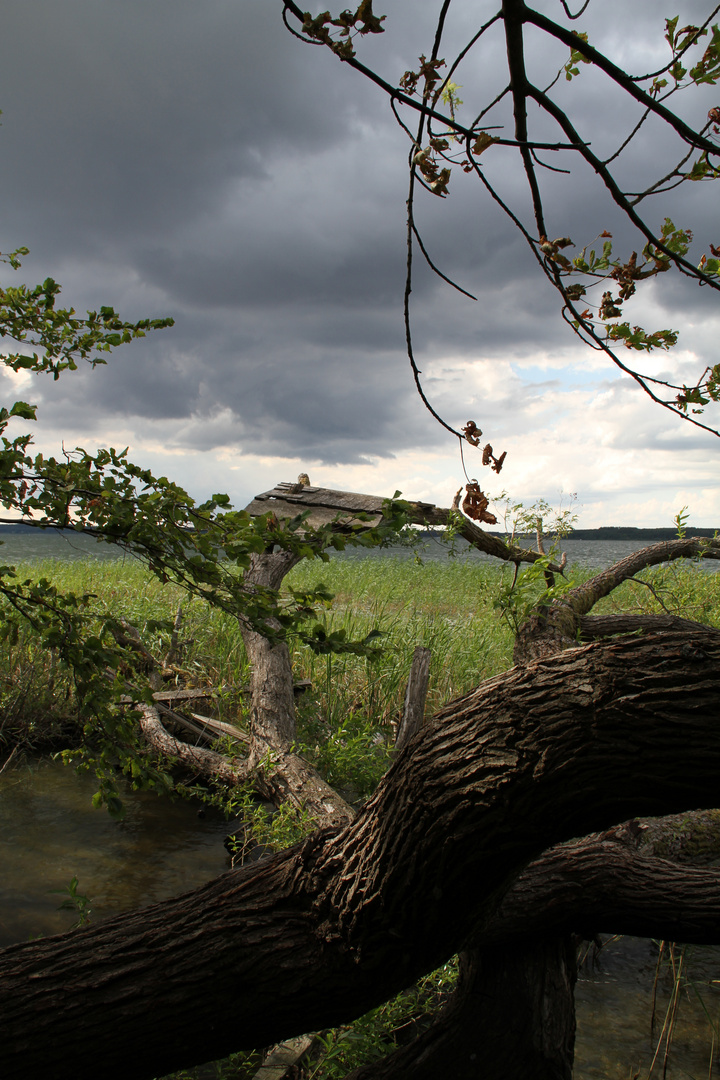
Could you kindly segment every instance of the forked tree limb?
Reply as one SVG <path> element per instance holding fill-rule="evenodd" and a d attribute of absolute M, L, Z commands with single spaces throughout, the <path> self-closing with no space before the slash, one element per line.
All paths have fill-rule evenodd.
<path fill-rule="evenodd" d="M 597 574 L 585 583 L 574 587 L 550 603 L 539 606 L 518 631 L 514 648 L 515 663 L 526 663 L 531 660 L 549 656 L 560 650 L 573 646 L 581 635 L 596 637 L 640 629 L 668 628 L 667 616 L 631 616 L 627 615 L 594 617 L 588 618 L 588 614 L 597 602 L 644 568 L 683 558 L 720 558 L 720 540 L 690 537 L 647 546 L 633 553 Z M 704 627 L 706 635 L 719 635 L 720 631 L 711 627 Z M 614 629 L 612 621 L 616 617 L 618 621 Z M 683 627 L 689 621 L 681 620 Z"/>
<path fill-rule="evenodd" d="M 138 708 L 142 714 L 140 722 L 141 729 L 148 743 L 158 753 L 208 781 L 216 781 L 230 787 L 248 784 L 261 795 L 279 806 L 287 802 L 299 813 L 315 820 L 318 825 L 338 827 L 347 824 L 355 816 L 352 807 L 325 782 L 311 765 L 298 755 L 269 744 L 255 743 L 256 761 L 232 759 L 207 748 L 194 746 L 171 735 L 163 725 L 156 709 L 146 704 L 139 704 Z"/>
<path fill-rule="evenodd" d="M 715 560 L 720 559 L 720 541 L 713 538 L 695 537 L 689 537 L 675 540 L 659 542 L 639 549 L 595 575 L 588 581 L 569 590 L 563 598 L 578 615 L 586 615 L 601 598 L 608 595 L 623 582 L 647 567 L 681 559 L 701 558 Z"/>
<path fill-rule="evenodd" d="M 277 805 L 288 803 L 300 814 L 314 820 L 318 826 L 340 827 L 350 823 L 355 811 L 319 774 L 310 764 L 292 750 L 296 735 L 293 676 L 287 643 L 266 638 L 240 619 L 240 626 L 252 668 L 251 735 L 247 760 L 229 758 L 210 749 L 194 746 L 171 735 L 163 725 L 156 707 L 139 703 L 141 729 L 146 740 L 154 750 L 206 780 L 215 781 L 233 787 L 248 783 L 261 795 Z M 248 589 L 279 589 L 284 577 L 300 558 L 292 552 L 280 551 L 253 555 L 245 580 Z M 123 619 L 123 643 L 131 647 L 141 656 L 152 685 L 157 690 L 161 683 L 158 663 L 143 643 L 136 628 Z"/>

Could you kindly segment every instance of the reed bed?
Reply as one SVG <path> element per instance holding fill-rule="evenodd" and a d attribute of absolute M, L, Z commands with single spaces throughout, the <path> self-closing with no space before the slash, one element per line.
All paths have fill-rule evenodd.
<path fill-rule="evenodd" d="M 318 764 L 340 784 L 347 783 L 347 743 L 355 743 L 350 757 L 357 763 L 360 749 L 390 743 L 401 708 L 413 651 L 418 644 L 430 648 L 432 657 L 427 707 L 429 713 L 512 664 L 512 631 L 497 602 L 511 579 L 511 568 L 461 558 L 421 563 L 406 559 L 370 556 L 365 558 L 335 558 L 326 564 L 317 559 L 299 564 L 286 579 L 286 587 L 309 588 L 323 582 L 336 598 L 317 618 L 328 631 L 344 630 L 347 640 L 361 640 L 372 630 L 380 630 L 379 655 L 373 659 L 348 654 L 319 655 L 295 639 L 292 643 L 295 676 L 313 684 L 300 709 L 301 742 L 315 753 Z M 217 687 L 217 709 L 224 720 L 244 720 L 242 691 L 250 674 L 236 619 L 186 595 L 178 586 L 161 583 L 135 560 L 50 560 L 17 566 L 18 579 L 46 577 L 64 590 L 93 596 L 89 609 L 99 619 L 109 613 L 130 619 L 154 653 L 163 657 L 169 646 L 170 628 L 179 604 L 184 608 L 180 652 L 176 662 L 192 685 Z M 72 741 L 77 722 L 73 680 L 54 654 L 42 648 L 29 627 L 15 644 L 0 642 L 0 749 L 22 742 L 37 749 Z M 720 577 L 691 563 L 677 563 L 648 570 L 601 602 L 596 611 L 668 611 L 720 627 Z M 364 794 L 378 773 L 373 766 L 360 784 Z M 570 581 L 584 580 L 590 572 L 572 568 Z M 166 620 L 165 628 L 151 629 L 154 620 Z"/>

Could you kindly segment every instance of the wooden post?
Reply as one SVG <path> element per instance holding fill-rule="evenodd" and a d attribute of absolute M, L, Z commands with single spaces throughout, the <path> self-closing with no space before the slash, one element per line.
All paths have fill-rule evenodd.
<path fill-rule="evenodd" d="M 405 698 L 403 717 L 399 727 L 395 745 L 396 752 L 402 749 L 422 726 L 424 721 L 425 705 L 429 679 L 429 668 L 431 656 L 431 652 L 428 648 L 417 646 L 414 652 Z"/>

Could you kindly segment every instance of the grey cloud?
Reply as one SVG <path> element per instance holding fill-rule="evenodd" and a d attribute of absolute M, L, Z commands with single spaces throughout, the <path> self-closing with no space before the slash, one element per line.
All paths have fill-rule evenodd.
<path fill-rule="evenodd" d="M 176 327 L 122 350 L 107 368 L 37 390 L 58 424 L 103 427 L 120 417 L 148 431 L 156 421 L 171 445 L 200 451 L 231 444 L 265 454 L 296 454 L 329 462 L 356 462 L 368 454 L 397 453 L 411 438 L 430 448 L 446 439 L 415 396 L 404 352 L 402 313 L 407 140 L 395 127 L 383 94 L 323 50 L 294 41 L 281 26 L 279 1 L 169 0 L 10 0 L 3 27 L 0 150 L 9 164 L 0 175 L 7 239 L 34 247 L 32 265 L 59 277 L 64 263 L 73 267 L 73 302 L 77 308 L 116 301 L 106 290 L 118 279 L 135 314 L 165 314 L 176 316 Z M 456 295 L 417 261 L 412 300 L 415 347 L 421 366 L 444 354 L 486 360 L 570 348 L 575 339 L 559 322 L 558 300 L 514 227 L 474 180 L 455 168 L 448 201 L 418 192 L 417 219 L 436 265 L 480 298 L 476 304 Z M 637 242 L 581 169 L 571 179 L 543 171 L 548 227 L 582 244 L 609 226 L 620 252 Z M 393 0 L 385 36 L 359 43 L 360 55 L 393 80 L 427 48 L 436 9 L 409 0 Z M 614 145 L 629 123 L 586 70 L 566 91 L 599 148 Z M 514 150 L 489 150 L 484 168 L 534 231 L 528 196 Z M 458 76 L 466 103 L 494 83 L 504 52 L 495 46 Z M 515 385 L 481 406 L 494 410 L 500 429 L 516 422 L 541 391 Z M 717 298 L 660 282 L 657 294 L 666 310 L 710 312 Z M 448 30 L 447 57 L 469 37 L 478 15 L 477 3 L 459 3 Z M 467 420 L 464 387 L 430 385 L 454 422 Z M 638 43 L 661 22 L 652 8 L 622 10 Z M 677 202 L 709 235 L 714 220 L 697 191 Z M 547 154 L 548 163 L 567 165 L 565 156 Z"/>
<path fill-rule="evenodd" d="M 311 66 L 279 23 L 279 7 L 264 0 L 246 0 L 232 8 L 218 0 L 199 5 L 189 0 L 121 5 L 83 0 L 26 0 L 9 6 L 4 16 L 3 81 L 3 154 L 16 158 L 21 167 L 3 171 L 2 192 L 31 223 L 39 215 L 44 236 L 62 238 L 66 225 L 82 231 L 85 245 L 107 243 L 118 226 L 135 236 L 167 229 L 188 213 L 207 212 L 231 178 L 264 176 L 263 155 L 270 147 L 322 149 L 346 137 L 348 109 L 354 108 L 359 88 L 340 84 L 331 101 L 322 92 L 332 71 L 332 56 L 318 55 Z M 58 208 L 63 215 L 53 228 Z"/>

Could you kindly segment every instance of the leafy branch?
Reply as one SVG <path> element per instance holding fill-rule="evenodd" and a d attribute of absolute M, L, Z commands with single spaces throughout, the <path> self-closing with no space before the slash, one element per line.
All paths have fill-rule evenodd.
<path fill-rule="evenodd" d="M 56 380 L 63 370 L 76 370 L 79 360 L 86 360 L 93 366 L 107 363 L 103 355 L 120 345 L 145 336 L 148 331 L 170 327 L 174 324 L 173 318 L 147 319 L 131 322 L 122 320 L 112 307 L 101 307 L 99 311 L 89 311 L 84 318 L 78 317 L 74 308 L 60 308 L 55 305 L 62 287 L 50 277 L 42 283 L 30 288 L 24 285 L 0 289 L 0 337 L 7 338 L 25 348 L 30 347 L 33 352 L 15 351 L 2 355 L 3 362 L 14 371 L 51 372 Z M 1 258 L 16 271 L 21 265 L 19 256 L 28 254 L 28 248 L 21 248 Z"/>

